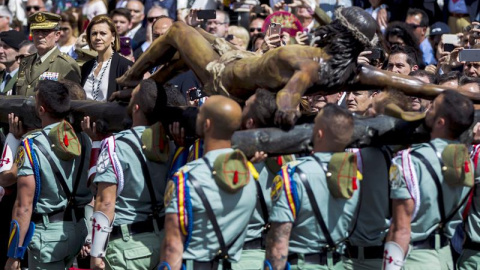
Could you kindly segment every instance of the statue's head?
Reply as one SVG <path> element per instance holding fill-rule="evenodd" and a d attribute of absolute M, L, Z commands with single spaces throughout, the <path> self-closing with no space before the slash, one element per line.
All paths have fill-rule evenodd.
<path fill-rule="evenodd" d="M 339 23 L 349 30 L 358 41 L 362 43 L 366 47 L 374 47 L 378 42 L 378 37 L 376 33 L 377 27 L 377 23 L 369 13 L 358 7 L 350 7 L 346 8 L 340 8 L 336 10 L 335 14 L 337 23 Z"/>

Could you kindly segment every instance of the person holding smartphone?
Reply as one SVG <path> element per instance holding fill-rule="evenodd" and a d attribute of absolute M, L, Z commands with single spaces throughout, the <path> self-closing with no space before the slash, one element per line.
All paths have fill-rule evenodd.
<path fill-rule="evenodd" d="M 81 83 L 87 95 L 87 99 L 92 100 L 105 101 L 109 99 L 113 92 L 120 90 L 122 88 L 116 83 L 115 79 L 125 73 L 129 67 L 134 63 L 119 54 L 120 46 L 119 36 L 112 20 L 107 15 L 100 15 L 93 18 L 87 28 L 87 42 L 91 49 L 96 51 L 98 54 L 97 58 L 91 60 L 85 63 L 82 67 L 82 78 Z"/>

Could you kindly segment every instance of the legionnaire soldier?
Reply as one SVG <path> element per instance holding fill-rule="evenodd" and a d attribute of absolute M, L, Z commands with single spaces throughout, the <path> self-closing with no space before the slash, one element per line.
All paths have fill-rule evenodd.
<path fill-rule="evenodd" d="M 80 69 L 75 60 L 67 55 L 60 52 L 56 45 L 60 35 L 59 24 L 61 17 L 55 14 L 47 12 L 37 12 L 28 18 L 33 39 L 34 44 L 37 50 L 37 54 L 30 55 L 21 60 L 19 71 L 17 85 L 17 95 L 32 96 L 35 87 L 39 80 L 54 80 L 67 79 L 80 84 Z"/>
<path fill-rule="evenodd" d="M 246 233 L 246 228 L 256 204 L 256 199 L 251 195 L 256 193 L 254 181 L 248 170 L 247 161 L 242 152 L 231 149 L 231 138 L 234 131 L 240 128 L 241 122 L 241 110 L 239 105 L 231 99 L 221 96 L 212 96 L 200 107 L 196 122 L 196 133 L 204 139 L 204 157 L 188 163 L 177 172 L 167 185 L 165 198 L 166 208 L 165 231 L 165 239 L 162 245 L 160 270 L 180 269 L 183 263 L 187 270 L 196 269 L 231 269 L 230 264 L 239 260 Z"/>
<path fill-rule="evenodd" d="M 454 90 L 446 90 L 433 101 L 431 109 L 427 112 L 425 120 L 426 125 L 430 130 L 431 141 L 427 143 L 417 144 L 406 150 L 400 152 L 392 161 L 390 172 L 390 180 L 393 216 L 389 232 L 386 241 L 384 255 L 384 269 L 390 270 L 403 269 L 454 269 L 449 241 L 452 237 L 456 228 L 461 222 L 461 211 L 468 197 L 468 192 L 474 181 L 473 168 L 466 146 L 458 142 L 459 136 L 472 125 L 474 114 L 474 109 L 471 101 Z"/>
<path fill-rule="evenodd" d="M 97 194 L 92 221 L 93 230 L 92 234 L 91 263 L 91 269 L 153 269 L 158 263 L 160 256 L 160 246 L 163 236 L 164 215 L 163 198 L 167 176 L 168 146 L 168 141 L 160 123 L 154 124 L 156 117 L 157 92 L 162 95 L 163 91 L 157 91 L 156 83 L 152 80 L 144 80 L 132 91 L 132 98 L 128 107 L 128 112 L 133 121 L 133 127 L 105 139 L 98 159 L 94 181 L 97 185 Z M 166 95 L 157 99 L 165 106 L 166 102 Z"/>
<path fill-rule="evenodd" d="M 346 248 L 342 257 L 343 267 L 348 270 L 360 270 L 381 269 L 383 261 L 384 241 L 390 225 L 391 208 L 391 204 L 389 196 L 389 183 L 388 179 L 391 160 L 391 151 L 387 146 L 380 147 L 366 147 L 359 150 L 361 164 L 363 176 L 361 183 L 361 187 L 363 191 L 368 191 L 369 194 L 361 197 L 357 222 L 354 230 L 346 243 Z"/>
<path fill-rule="evenodd" d="M 85 159 L 82 154 L 89 142 L 88 138 L 82 136 L 77 137 L 71 125 L 64 120 L 70 109 L 70 99 L 68 89 L 62 84 L 58 82 L 45 80 L 37 84 L 35 97 L 36 101 L 35 110 L 42 123 L 42 129 L 34 131 L 26 136 L 22 141 L 17 152 L 12 170 L 18 170 L 17 189 L 17 196 L 15 206 L 13 210 L 7 264 L 6 269 L 20 269 L 19 259 L 23 257 L 28 246 L 28 263 L 30 269 L 64 269 L 71 266 L 75 257 L 83 246 L 87 231 L 83 208 L 75 208 L 76 205 L 89 203 L 92 196 L 80 191 L 79 186 L 86 186 L 81 161 Z"/>
<path fill-rule="evenodd" d="M 359 187 L 360 174 L 358 172 L 356 154 L 344 152 L 345 148 L 350 142 L 353 132 L 353 118 L 350 113 L 334 104 L 327 104 L 316 117 L 312 138 L 314 146 L 314 155 L 307 157 L 301 158 L 282 167 L 281 171 L 274 181 L 271 194 L 272 202 L 272 207 L 270 219 L 271 227 L 267 237 L 267 249 L 265 265 L 265 269 L 286 269 L 288 260 L 291 269 L 343 269 L 339 253 L 341 243 L 345 240 L 355 223 L 360 194 Z"/>
<path fill-rule="evenodd" d="M 18 77 L 19 63 L 16 58 L 19 54 L 20 45 L 25 39 L 24 35 L 18 31 L 12 30 L 0 32 L 0 62 L 7 68 L 0 72 L 0 95 L 10 95 L 15 94 L 16 82 Z"/>
<path fill-rule="evenodd" d="M 247 228 L 247 233 L 243 247 L 240 261 L 232 265 L 232 269 L 236 270 L 255 269 L 263 269 L 265 257 L 266 236 L 268 231 L 269 223 L 269 212 L 271 208 L 271 204 L 270 193 L 273 180 L 281 166 L 293 160 L 293 155 L 274 157 L 268 157 L 262 152 L 257 152 L 252 160 L 250 169 L 255 180 L 257 199 L 257 205 Z M 242 112 L 242 129 L 248 129 L 265 128 L 275 125 L 273 120 L 276 110 L 275 95 L 270 91 L 263 89 L 258 89 L 245 103 Z"/>

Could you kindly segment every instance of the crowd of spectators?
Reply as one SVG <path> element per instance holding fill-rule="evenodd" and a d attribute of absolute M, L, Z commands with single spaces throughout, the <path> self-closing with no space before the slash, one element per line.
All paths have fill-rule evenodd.
<path fill-rule="evenodd" d="M 219 38 L 223 38 L 232 43 L 240 50 L 248 50 L 260 54 L 277 47 L 297 44 L 307 46 L 313 45 L 319 37 L 315 35 L 316 30 L 334 19 L 334 10 L 341 6 L 358 6 L 370 13 L 377 22 L 383 37 L 376 47 L 367 50 L 360 54 L 358 63 L 371 65 L 405 75 L 415 75 L 420 79 L 427 78 L 430 83 L 444 82 L 446 78 L 457 78 L 447 81 L 450 86 L 457 86 L 473 92 L 480 87 L 465 87 L 477 81 L 480 71 L 480 59 L 458 60 L 462 50 L 476 48 L 480 25 L 477 21 L 480 17 L 478 1 L 464 0 L 428 1 L 366 0 L 319 1 L 311 0 L 296 0 L 289 2 L 274 0 L 243 0 L 239 1 L 191 0 L 168 1 L 148 0 L 119 0 L 115 1 L 97 0 L 63 0 L 57 1 L 45 0 L 7 0 L 4 6 L 0 6 L 0 32 L 16 31 L 23 34 L 25 40 L 19 43 L 0 38 L 0 70 L 4 70 L 0 90 L 1 94 L 24 94 L 15 90 L 15 84 L 7 89 L 7 75 L 12 77 L 22 58 L 34 52 L 36 45 L 29 24 L 28 18 L 38 12 L 51 12 L 61 15 L 61 24 L 53 30 L 59 32 L 59 37 L 54 40 L 59 50 L 73 58 L 81 68 L 80 82 L 86 93 L 87 99 L 106 101 L 121 87 L 114 80 L 120 76 L 147 50 L 154 40 L 165 34 L 175 21 L 182 21 L 194 27 L 199 27 Z M 314 111 L 326 100 L 344 103 L 354 112 L 367 115 L 374 110 L 372 105 L 380 90 L 375 90 L 336 95 L 332 99 L 321 96 L 305 98 L 305 109 Z M 180 89 L 188 100 L 188 89 L 202 85 L 193 73 L 188 71 L 171 80 L 168 85 Z M 412 102 L 405 107 L 424 111 L 430 104 L 426 101 L 411 98 Z M 95 41 L 99 26 L 109 34 L 102 47 Z M 203 19 L 199 10 L 215 10 L 213 18 Z M 442 38 L 448 34 L 457 36 L 455 40 Z M 274 32 L 274 24 L 280 24 L 280 31 Z M 149 77 L 158 67 L 144 76 Z"/>

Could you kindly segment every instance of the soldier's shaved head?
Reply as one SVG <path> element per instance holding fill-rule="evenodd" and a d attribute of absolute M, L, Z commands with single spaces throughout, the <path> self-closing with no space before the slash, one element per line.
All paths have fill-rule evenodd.
<path fill-rule="evenodd" d="M 210 136 L 214 139 L 223 140 L 230 140 L 234 132 L 240 128 L 242 115 L 241 108 L 238 103 L 224 96 L 215 95 L 208 98 L 207 100 L 200 108 L 196 124 L 197 134 L 202 137 L 208 134 Z"/>
<path fill-rule="evenodd" d="M 313 136 L 314 148 L 318 148 L 319 145 L 323 145 L 321 151 L 326 152 L 328 151 L 335 152 L 343 151 L 350 142 L 353 134 L 353 116 L 346 110 L 334 104 L 327 104 L 318 114 L 315 120 L 315 124 Z"/>

